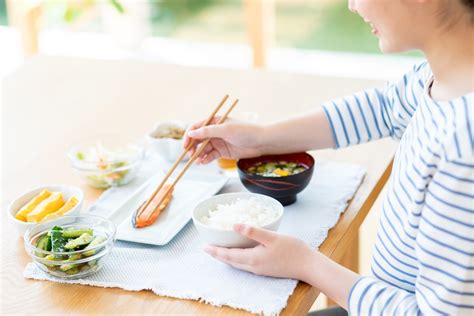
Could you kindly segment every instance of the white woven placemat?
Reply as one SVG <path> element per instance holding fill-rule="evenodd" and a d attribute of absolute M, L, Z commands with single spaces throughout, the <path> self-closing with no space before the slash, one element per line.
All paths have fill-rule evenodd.
<path fill-rule="evenodd" d="M 204 245 L 191 221 L 183 229 L 168 245 L 160 247 L 123 242 L 117 242 L 103 268 L 95 274 L 83 279 L 64 281 L 49 276 L 32 263 L 27 265 L 23 274 L 27 278 L 104 287 L 116 287 L 131 291 L 150 290 L 159 295 L 198 300 L 217 306 L 226 305 L 256 313 L 263 313 L 267 315 L 279 314 L 286 305 L 289 297 L 298 282 L 294 280 L 263 277 L 235 269 L 213 259 L 202 251 Z M 365 174 L 365 169 L 357 165 L 342 164 L 329 162 L 318 162 L 315 167 L 313 178 L 308 187 L 299 195 L 296 203 L 285 208 L 285 213 L 279 231 L 300 238 L 313 247 L 318 247 L 325 239 L 329 230 L 335 224 L 359 186 Z M 114 189 L 105 193 L 92 210 L 103 210 L 110 209 L 131 189 L 126 187 Z M 232 192 L 244 190 L 238 179 L 232 178 L 222 192 Z"/>

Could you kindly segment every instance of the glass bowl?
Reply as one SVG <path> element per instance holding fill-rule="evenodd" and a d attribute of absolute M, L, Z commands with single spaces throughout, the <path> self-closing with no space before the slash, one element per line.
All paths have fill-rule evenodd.
<path fill-rule="evenodd" d="M 33 226 L 26 231 L 24 237 L 24 244 L 26 251 L 36 265 L 41 269 L 52 276 L 63 279 L 68 279 L 81 278 L 91 274 L 99 270 L 103 265 L 105 260 L 113 247 L 115 241 L 116 227 L 110 220 L 99 216 L 91 215 L 79 215 L 77 216 L 65 216 L 58 219 L 49 221 Z M 65 232 L 69 229 L 92 229 L 94 238 L 91 243 L 92 247 L 71 251 L 64 250 L 60 251 L 44 250 L 37 247 L 38 240 L 50 231 L 54 226 L 60 226 Z M 99 241 L 96 245 L 92 244 L 95 239 Z M 77 238 L 71 236 L 70 240 Z"/>
<path fill-rule="evenodd" d="M 114 137 L 102 137 L 102 140 L 96 141 L 88 141 L 72 147 L 69 151 L 67 155 L 73 168 L 80 177 L 84 179 L 87 184 L 93 187 L 104 189 L 114 186 L 120 186 L 129 183 L 136 175 L 144 159 L 145 151 L 144 145 L 138 141 L 130 139 L 122 139 Z"/>

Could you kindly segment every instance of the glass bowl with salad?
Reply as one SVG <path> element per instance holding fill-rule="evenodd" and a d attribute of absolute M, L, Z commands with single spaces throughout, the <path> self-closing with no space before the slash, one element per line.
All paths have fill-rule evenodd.
<path fill-rule="evenodd" d="M 101 141 L 89 141 L 73 147 L 69 151 L 67 155 L 75 171 L 92 187 L 104 189 L 114 186 L 120 186 L 129 183 L 136 175 L 141 165 L 144 158 L 145 150 L 144 146 L 140 142 L 128 139 L 124 140 L 110 137 L 105 137 Z"/>
<path fill-rule="evenodd" d="M 80 215 L 78 216 L 65 216 L 59 219 L 45 222 L 32 227 L 25 232 L 24 239 L 24 243 L 26 251 L 39 268 L 49 274 L 55 277 L 64 279 L 81 278 L 91 274 L 97 271 L 102 267 L 114 244 L 116 229 L 114 224 L 109 220 L 102 217 L 91 215 Z"/>

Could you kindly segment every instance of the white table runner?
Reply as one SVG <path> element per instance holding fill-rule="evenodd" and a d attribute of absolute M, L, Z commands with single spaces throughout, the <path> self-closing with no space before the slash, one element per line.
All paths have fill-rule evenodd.
<path fill-rule="evenodd" d="M 27 278 L 65 283 L 81 284 L 104 287 L 116 287 L 131 291 L 150 290 L 159 295 L 198 300 L 218 306 L 226 305 L 256 313 L 263 313 L 267 315 L 279 314 L 286 305 L 289 297 L 297 284 L 296 280 L 269 278 L 255 275 L 235 269 L 217 261 L 202 251 L 204 245 L 191 221 L 183 229 L 168 245 L 160 247 L 123 242 L 117 242 L 103 268 L 95 274 L 83 279 L 63 281 L 49 276 L 32 263 L 28 264 L 23 274 Z M 302 239 L 315 249 L 324 241 L 330 228 L 335 224 L 359 186 L 365 174 L 364 168 L 354 165 L 325 162 L 318 162 L 315 167 L 313 178 L 310 184 L 298 197 L 298 201 L 292 205 L 285 207 L 285 213 L 279 231 Z M 104 194 L 91 209 L 94 213 L 103 213 L 117 205 L 126 193 L 134 188 L 128 187 L 110 189 Z M 245 190 L 237 178 L 232 178 L 222 192 L 232 192 Z M 132 186 L 138 186 L 152 166 L 143 169 L 142 179 L 138 178 Z"/>

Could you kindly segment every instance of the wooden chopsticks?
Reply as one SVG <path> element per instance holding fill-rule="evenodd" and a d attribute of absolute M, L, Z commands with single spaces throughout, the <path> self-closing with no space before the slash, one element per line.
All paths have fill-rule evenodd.
<path fill-rule="evenodd" d="M 141 215 L 158 193 L 163 187 L 169 178 L 176 169 L 178 165 L 184 158 L 190 149 L 194 146 L 195 141 L 193 138 L 188 145 L 183 151 L 179 157 L 175 162 L 158 186 L 154 191 L 150 197 L 140 209 L 136 216 L 137 218 Z M 173 182 L 168 188 L 166 193 L 163 196 L 164 199 L 169 193 L 175 186 L 196 159 L 202 152 L 207 145 L 211 139 L 206 139 L 199 147 L 192 156 L 180 172 Z M 221 101 L 218 105 L 210 115 L 203 125 L 206 126 L 210 124 L 213 120 L 218 111 L 220 110 L 229 97 L 229 95 L 225 95 Z M 222 124 L 227 118 L 230 113 L 235 107 L 239 101 L 237 98 L 234 102 L 227 110 L 217 123 L 218 124 Z M 161 205 L 163 201 L 159 201 L 156 205 Z M 151 211 L 148 220 L 152 213 Z"/>

